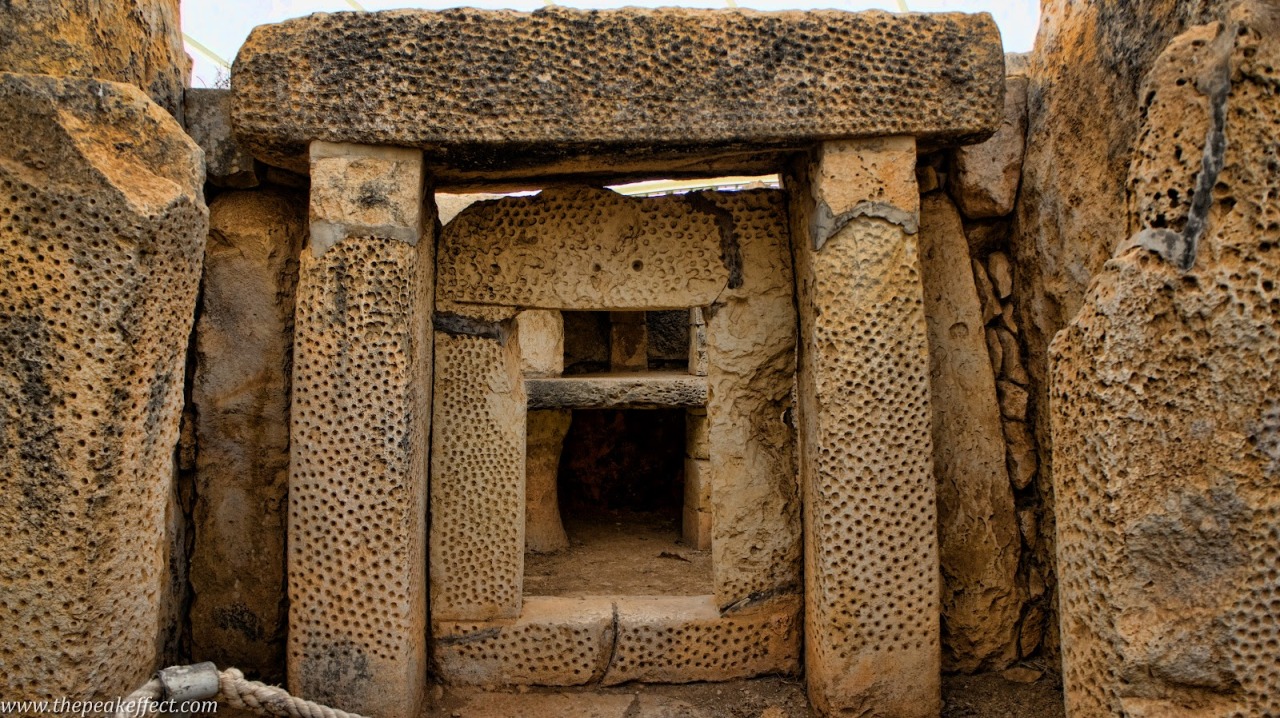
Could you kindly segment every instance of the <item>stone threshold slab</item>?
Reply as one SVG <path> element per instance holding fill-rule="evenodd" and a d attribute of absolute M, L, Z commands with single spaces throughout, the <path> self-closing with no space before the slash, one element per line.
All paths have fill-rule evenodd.
<path fill-rule="evenodd" d="M 629 682 L 670 683 L 731 680 L 769 674 L 795 675 L 799 670 L 802 599 L 797 595 L 778 596 L 722 615 L 712 595 L 699 596 L 525 597 L 520 618 L 488 621 L 438 621 L 433 624 L 433 656 L 441 677 L 448 684 L 494 687 L 520 685 L 569 686 L 593 684 L 616 685 Z"/>
<path fill-rule="evenodd" d="M 633 374 L 586 375 L 565 377 L 526 379 L 525 384 L 529 410 L 542 409 L 641 409 L 701 407 L 707 405 L 707 378 L 680 373 L 652 372 L 638 372 Z"/>

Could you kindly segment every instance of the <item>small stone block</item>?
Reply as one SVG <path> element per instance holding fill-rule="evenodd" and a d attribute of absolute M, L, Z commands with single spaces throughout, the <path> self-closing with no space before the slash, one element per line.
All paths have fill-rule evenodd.
<path fill-rule="evenodd" d="M 311 206 L 310 211 L 312 252 L 318 255 L 346 237 L 367 236 L 399 240 L 415 245 L 422 232 L 424 176 L 422 152 L 410 149 L 323 142 L 311 143 Z"/>
<path fill-rule="evenodd" d="M 552 310 L 529 310 L 520 313 L 516 317 L 523 372 L 530 376 L 558 376 L 563 372 L 564 350 L 564 335 L 563 318 L 561 312 Z"/>

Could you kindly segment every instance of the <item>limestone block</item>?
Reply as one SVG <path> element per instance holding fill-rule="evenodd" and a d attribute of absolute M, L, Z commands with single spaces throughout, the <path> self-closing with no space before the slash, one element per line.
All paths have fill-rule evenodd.
<path fill-rule="evenodd" d="M 1013 290 L 1012 266 L 1007 254 L 998 251 L 992 253 L 987 260 L 987 270 L 998 297 L 1003 300 L 1009 298 Z"/>
<path fill-rule="evenodd" d="M 210 227 L 196 340 L 196 364 L 191 400 L 196 409 L 197 453 L 195 471 L 195 540 L 191 556 L 191 580 L 194 596 L 190 610 L 192 657 L 238 668 L 276 682 L 283 681 L 285 616 L 285 543 L 289 458 L 289 417 L 295 293 L 298 276 L 298 257 L 306 238 L 306 197 L 279 190 L 222 193 L 210 206 Z"/>
<path fill-rule="evenodd" d="M 805 669 L 811 702 L 821 713 L 936 717 L 941 710 L 937 526 L 932 452 L 928 344 L 916 237 L 899 224 L 880 217 L 853 217 L 817 248 L 806 237 L 823 214 L 814 211 L 822 186 L 845 180 L 829 170 L 825 145 L 812 168 L 803 163 L 793 168 L 791 197 L 802 346 L 798 373 L 800 478 L 805 494 Z M 894 160 L 912 145 L 910 139 L 894 138 L 875 142 L 842 143 L 847 150 L 867 154 L 862 163 L 883 169 L 865 181 L 889 184 L 884 196 L 906 197 L 911 206 L 894 208 L 911 215 L 915 206 L 913 161 L 901 170 Z"/>
<path fill-rule="evenodd" d="M 319 14 L 255 28 L 239 52 L 234 69 L 235 123 L 261 160 L 280 166 L 298 165 L 310 140 L 418 147 L 431 152 L 434 166 L 488 171 L 558 162 L 587 154 L 618 156 L 624 162 L 644 161 L 648 149 L 664 147 L 687 154 L 732 146 L 801 147 L 820 139 L 908 135 L 940 142 L 981 137 L 999 126 L 1005 66 L 998 31 L 989 15 L 854 13 L 834 11 L 768 13 L 665 8 L 585 11 L 556 7 L 530 13 L 470 10 Z M 779 48 L 787 48 L 785 72 L 777 72 Z M 341 72 L 316 72 L 317 67 L 341 68 Z"/>
<path fill-rule="evenodd" d="M 698 550 L 708 550 L 712 548 L 712 536 L 711 531 L 713 523 L 712 502 L 712 480 L 713 474 L 710 459 L 686 458 L 684 465 L 684 491 L 682 532 L 684 543 Z"/>
<path fill-rule="evenodd" d="M 997 395 L 1002 416 L 1008 419 L 1020 421 L 1026 421 L 1027 413 L 1029 396 L 1027 391 L 1021 387 L 1009 381 L 1000 380 L 996 384 Z"/>
<path fill-rule="evenodd" d="M 742 281 L 721 294 L 714 311 L 707 311 L 708 386 L 707 425 L 712 486 L 732 488 L 712 492 L 712 562 L 718 606 L 727 607 L 754 595 L 799 592 L 802 559 L 800 497 L 795 468 L 795 432 L 787 419 L 792 409 L 797 325 L 794 297 L 794 279 L 784 194 L 776 190 L 701 193 L 730 218 Z"/>
<path fill-rule="evenodd" d="M 221 89 L 192 88 L 186 91 L 184 97 L 184 125 L 187 132 L 205 152 L 206 170 L 206 181 L 218 187 L 245 189 L 258 186 L 259 182 L 253 157 L 240 145 L 233 135 L 230 121 L 231 91 Z"/>
<path fill-rule="evenodd" d="M 526 551 L 551 552 L 567 548 L 569 544 L 560 515 L 558 492 L 558 470 L 564 440 L 572 421 L 572 412 L 568 410 L 543 410 L 527 412 L 526 446 L 526 527 L 525 531 Z"/>
<path fill-rule="evenodd" d="M 422 152 L 403 148 L 312 142 L 310 149 L 311 203 L 310 207 L 311 249 L 318 255 L 346 237 L 375 236 L 415 244 L 423 230 L 423 205 L 424 181 Z"/>
<path fill-rule="evenodd" d="M 1197 26 L 1175 39 L 1155 63 L 1142 90 L 1144 124 L 1131 172 L 1130 227 L 1150 230 L 1164 205 L 1164 220 L 1185 241 L 1192 225 L 1206 220 L 1189 269 L 1183 270 L 1149 249 L 1132 248 L 1112 258 L 1097 277 L 1080 313 L 1052 345 L 1053 482 L 1059 508 L 1057 519 L 1063 660 L 1066 704 L 1071 715 L 1264 715 L 1280 713 L 1280 671 L 1273 647 L 1280 639 L 1276 614 L 1280 501 L 1276 470 L 1280 449 L 1280 416 L 1275 398 L 1280 387 L 1280 327 L 1275 310 L 1280 233 L 1269 198 L 1280 191 L 1273 155 L 1280 108 L 1274 100 L 1275 68 L 1280 67 L 1280 31 L 1272 4 L 1243 2 L 1224 25 Z M 1226 143 L 1206 142 L 1214 126 L 1224 129 Z M 1170 191 L 1185 198 L 1171 209 Z"/>
<path fill-rule="evenodd" d="M 527 376 L 558 376 L 563 372 L 564 356 L 564 330 L 562 313 L 552 310 L 528 310 L 519 313 L 516 317 L 517 333 L 521 355 L 522 369 Z"/>
<path fill-rule="evenodd" d="M 611 372 L 642 371 L 648 369 L 648 328 L 644 312 L 610 312 L 610 368 Z"/>
<path fill-rule="evenodd" d="M 1003 346 L 999 335 L 996 328 L 988 327 L 985 331 L 985 341 L 993 371 L 996 376 L 1002 375 L 1004 361 Z"/>
<path fill-rule="evenodd" d="M 616 599 L 617 639 L 603 684 L 614 685 L 634 681 L 664 683 L 731 680 L 773 673 L 794 674 L 799 672 L 801 601 L 800 596 L 781 596 L 721 615 L 712 596 L 684 597 L 630 597 Z"/>
<path fill-rule="evenodd" d="M 613 408 L 617 409 L 703 407 L 707 404 L 708 382 L 706 378 L 667 372 L 634 372 L 622 375 L 580 376 L 553 378 L 536 378 L 525 380 L 529 409 L 582 408 Z"/>
<path fill-rule="evenodd" d="M 998 327 L 993 330 L 998 340 L 1003 361 L 1001 366 L 1000 377 L 1026 387 L 1030 380 L 1021 357 L 1021 349 L 1016 337 L 1005 327 Z"/>
<path fill-rule="evenodd" d="M 526 478 L 526 397 L 517 344 L 508 337 L 484 334 L 483 328 L 504 313 L 509 320 L 515 310 L 492 309 L 490 315 L 474 321 L 476 331 L 468 334 L 456 328 L 436 331 L 435 401 L 431 485 L 430 572 L 432 621 L 482 621 L 520 616 L 525 546 Z"/>
<path fill-rule="evenodd" d="M 381 237 L 346 238 L 318 257 L 305 250 L 301 255 L 295 332 L 289 504 L 289 683 L 291 692 L 345 710 L 393 718 L 411 718 L 420 706 L 426 665 L 426 485 L 432 385 L 421 379 L 431 373 L 430 308 L 433 242 L 408 243 Z"/>
<path fill-rule="evenodd" d="M 690 314 L 688 361 L 689 361 L 689 373 L 698 376 L 707 376 L 709 369 L 709 361 L 707 345 L 707 329 L 703 310 L 699 307 L 694 307 L 689 310 Z"/>
<path fill-rule="evenodd" d="M 1022 422 L 1005 420 L 1003 424 L 1002 431 L 1006 441 L 1009 475 L 1015 489 L 1022 490 L 1029 486 L 1039 467 L 1039 461 L 1034 442 L 1026 424 Z"/>
<path fill-rule="evenodd" d="M 975 219 L 1008 215 L 1013 211 L 1019 185 L 1027 131 L 1027 94 L 1028 82 L 1026 77 L 1011 77 L 1006 80 L 1003 115 L 1000 128 L 991 138 L 980 144 L 959 147 L 953 151 L 949 189 L 959 208 L 967 218 Z"/>
<path fill-rule="evenodd" d="M 977 260 L 972 260 L 972 270 L 981 303 L 983 323 L 987 323 L 1001 315 L 1003 309 L 997 297 L 989 276 L 983 264 Z"/>
<path fill-rule="evenodd" d="M 605 189 L 567 187 L 547 189 L 535 196 L 518 196 L 470 205 L 445 228 L 440 246 L 438 296 L 452 302 L 550 309 L 617 310 L 679 309 L 710 304 L 733 279 L 733 254 L 725 251 L 724 215 L 696 198 L 700 195 L 672 195 L 651 198 L 627 197 Z"/>
<path fill-rule="evenodd" d="M 959 214 L 947 195 L 935 192 L 922 200 L 920 252 L 929 340 L 934 471 L 937 479 L 938 527 L 942 583 L 943 647 L 944 670 L 964 672 L 1002 670 L 1018 657 L 1016 639 L 1024 599 L 1016 580 L 1021 549 L 1008 473 L 993 371 L 986 350 L 980 303 L 968 259 L 968 249 Z"/>
<path fill-rule="evenodd" d="M 171 116 L 132 85 L 73 78 L 0 73 L 0 527 L 0 609 L 6 634 L 0 645 L 0 694 L 7 700 L 45 699 L 104 700 L 131 693 L 156 668 L 169 582 L 171 541 L 166 532 L 183 395 L 184 369 L 196 302 L 208 219 L 202 194 L 201 152 Z M 0 10 L 0 57 L 23 56 L 45 45 L 55 25 L 20 22 L 23 12 L 41 18 L 47 4 L 5 4 Z M 31 44 L 18 48 L 13 33 L 31 27 Z"/>
<path fill-rule="evenodd" d="M 686 456 L 691 458 L 710 459 L 709 427 L 705 409 L 689 409 L 686 413 Z"/>
<path fill-rule="evenodd" d="M 600 681 L 612 656 L 616 631 L 614 601 L 604 598 L 528 597 L 517 619 L 475 622 L 434 622 L 433 657 L 441 678 L 447 683 L 493 687 L 515 685 L 572 686 Z"/>
<path fill-rule="evenodd" d="M 184 48 L 179 17 L 179 0 L 59 0 L 55 2 L 7 2 L 0 4 L 0 71 L 88 78 L 127 83 L 139 88 L 181 121 L 184 88 L 188 83 L 191 66 Z"/>

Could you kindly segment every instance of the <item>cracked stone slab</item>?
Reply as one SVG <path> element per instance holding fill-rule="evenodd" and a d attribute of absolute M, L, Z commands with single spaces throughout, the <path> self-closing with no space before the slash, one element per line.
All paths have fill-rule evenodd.
<path fill-rule="evenodd" d="M 638 372 L 634 374 L 526 379 L 525 384 L 529 409 L 625 409 L 695 407 L 705 406 L 707 399 L 707 378 L 680 373 Z"/>
<path fill-rule="evenodd" d="M 998 30 L 989 14 L 926 14 L 666 9 L 574 10 L 556 7 L 529 13 L 469 9 L 316 14 L 256 28 L 241 49 L 233 69 L 234 125 L 259 160 L 287 168 L 304 170 L 307 143 L 314 140 L 422 148 L 432 164 L 447 170 L 491 172 L 556 163 L 573 156 L 603 155 L 639 162 L 655 147 L 698 156 L 728 150 L 799 147 L 821 139 L 908 135 L 939 145 L 980 140 L 998 129 L 1003 105 L 1004 61 Z"/>

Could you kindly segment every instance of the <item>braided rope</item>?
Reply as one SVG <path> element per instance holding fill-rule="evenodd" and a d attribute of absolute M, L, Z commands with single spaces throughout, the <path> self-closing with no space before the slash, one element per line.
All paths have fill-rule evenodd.
<path fill-rule="evenodd" d="M 364 718 L 357 714 L 346 712 L 292 696 L 284 689 L 245 679 L 242 672 L 234 668 L 230 668 L 219 673 L 220 690 L 217 698 L 236 708 L 253 710 L 259 714 L 292 718 Z"/>
<path fill-rule="evenodd" d="M 284 718 L 365 718 L 360 715 L 325 706 L 293 696 L 282 688 L 246 679 L 240 669 L 231 668 L 218 672 L 219 690 L 216 699 L 238 709 L 247 709 L 262 715 Z M 164 684 L 157 678 L 149 681 L 123 700 L 121 709 L 116 713 L 115 718 L 145 718 L 148 706 L 164 698 Z"/>

